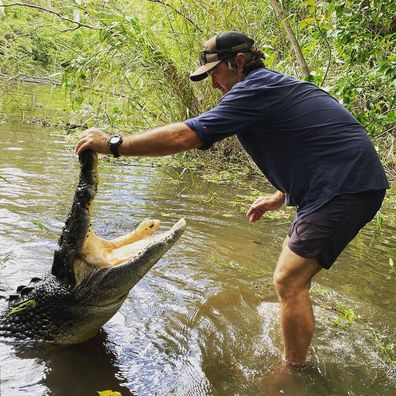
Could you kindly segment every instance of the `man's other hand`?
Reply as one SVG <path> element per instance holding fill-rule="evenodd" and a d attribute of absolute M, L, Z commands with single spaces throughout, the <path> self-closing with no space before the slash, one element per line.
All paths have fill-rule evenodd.
<path fill-rule="evenodd" d="M 284 204 L 285 198 L 284 193 L 278 191 L 270 196 L 264 196 L 257 198 L 255 202 L 251 205 L 246 215 L 248 217 L 249 223 L 253 224 L 262 218 L 263 214 L 269 211 L 273 211 L 278 209 Z"/>

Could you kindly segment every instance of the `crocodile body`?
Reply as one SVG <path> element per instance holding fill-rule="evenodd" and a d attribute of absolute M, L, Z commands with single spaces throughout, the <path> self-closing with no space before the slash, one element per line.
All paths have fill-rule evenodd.
<path fill-rule="evenodd" d="M 109 241 L 96 236 L 92 230 L 91 221 L 92 204 L 96 194 L 98 184 L 97 161 L 97 154 L 88 149 L 80 157 L 80 175 L 72 206 L 62 231 L 54 257 L 51 270 L 41 279 L 33 277 L 27 285 L 18 287 L 17 292 L 8 296 L 8 306 L 0 315 L 0 337 L 5 338 L 13 337 L 20 340 L 46 342 L 61 344 L 73 344 L 83 342 L 95 335 L 103 324 L 107 322 L 119 309 L 132 288 L 181 236 L 185 228 L 185 222 L 182 218 L 167 232 L 156 235 L 152 233 L 159 228 L 159 220 L 145 220 L 131 234 Z"/>

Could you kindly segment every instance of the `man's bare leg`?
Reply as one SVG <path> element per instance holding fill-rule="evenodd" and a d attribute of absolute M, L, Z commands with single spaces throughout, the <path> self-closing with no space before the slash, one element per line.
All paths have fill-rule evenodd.
<path fill-rule="evenodd" d="M 284 342 L 284 356 L 287 363 L 301 364 L 305 362 L 308 348 L 312 338 L 314 326 L 314 320 L 312 306 L 309 294 L 309 290 L 312 277 L 323 268 L 315 259 L 301 257 L 290 250 L 287 245 L 288 237 L 286 237 L 274 274 L 274 284 L 280 300 L 280 319 Z"/>

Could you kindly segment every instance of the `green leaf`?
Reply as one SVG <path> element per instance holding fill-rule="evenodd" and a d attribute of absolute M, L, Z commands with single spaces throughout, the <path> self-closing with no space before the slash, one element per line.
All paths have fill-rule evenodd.
<path fill-rule="evenodd" d="M 0 256 L 0 262 L 1 264 L 5 264 L 9 260 L 11 256 L 11 252 L 8 252 Z"/>
<path fill-rule="evenodd" d="M 33 300 L 28 300 L 12 308 L 7 315 L 7 316 L 11 316 L 12 315 L 20 312 L 30 308 L 35 308 L 37 305 L 37 301 Z"/>
<path fill-rule="evenodd" d="M 299 27 L 301 31 L 303 29 L 307 26 L 315 26 L 316 22 L 316 19 L 313 17 L 309 17 L 307 18 L 306 18 L 299 23 Z"/>
<path fill-rule="evenodd" d="M 381 211 L 377 212 L 376 217 L 376 225 L 378 230 L 381 231 L 383 227 L 383 220 L 384 218 L 381 212 L 379 212 Z"/>
<path fill-rule="evenodd" d="M 42 230 L 44 231 L 51 232 L 52 232 L 51 230 L 39 221 L 37 220 L 33 220 L 32 223 Z"/>

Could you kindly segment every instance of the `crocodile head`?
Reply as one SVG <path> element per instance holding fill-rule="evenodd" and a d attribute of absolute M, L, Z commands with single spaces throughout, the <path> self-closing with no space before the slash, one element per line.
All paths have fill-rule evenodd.
<path fill-rule="evenodd" d="M 158 220 L 145 220 L 132 232 L 113 240 L 106 240 L 97 236 L 92 229 L 91 220 L 92 204 L 96 194 L 98 184 L 97 161 L 97 154 L 88 149 L 80 157 L 80 175 L 72 206 L 62 231 L 54 256 L 51 273 L 41 281 L 36 280 L 26 287 L 21 287 L 19 294 L 14 295 L 7 312 L 3 313 L 0 322 L 0 334 L 20 336 L 17 338 L 42 340 L 64 344 L 71 344 L 85 341 L 97 333 L 100 327 L 116 313 L 132 288 L 183 234 L 186 224 L 182 218 L 168 231 L 156 234 L 160 224 Z"/>
<path fill-rule="evenodd" d="M 154 235 L 160 226 L 159 220 L 145 220 L 132 232 L 113 240 L 106 240 L 97 236 L 92 229 L 91 220 L 92 204 L 96 194 L 98 183 L 97 160 L 97 154 L 90 150 L 86 150 L 80 157 L 80 176 L 72 207 L 65 223 L 54 257 L 52 272 L 59 280 L 72 287 L 76 313 L 84 312 L 85 322 L 81 322 L 77 333 L 80 339 L 97 332 L 100 326 L 116 313 L 132 288 L 150 269 L 174 244 L 182 234 L 186 225 L 185 220 L 181 219 L 168 231 Z"/>

